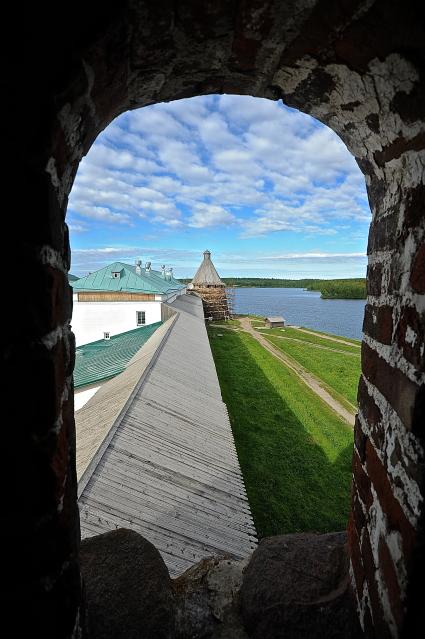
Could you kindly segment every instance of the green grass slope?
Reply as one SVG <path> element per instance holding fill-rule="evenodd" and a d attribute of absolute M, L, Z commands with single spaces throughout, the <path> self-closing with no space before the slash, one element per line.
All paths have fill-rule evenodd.
<path fill-rule="evenodd" d="M 228 408 L 242 471 L 257 531 L 260 537 L 300 531 L 326 532 L 345 528 L 348 516 L 353 438 L 352 430 L 293 374 L 250 336 L 241 332 L 221 330 L 222 337 L 218 337 L 219 330 L 212 327 L 208 331 L 224 400 Z"/>
<path fill-rule="evenodd" d="M 305 341 L 300 343 L 294 339 L 287 339 L 269 335 L 264 331 L 265 335 L 270 342 L 295 360 L 325 384 L 328 391 L 339 401 L 344 400 L 348 401 L 351 405 L 353 413 L 356 409 L 356 400 L 361 368 L 359 349 L 355 353 L 340 348 L 345 346 L 329 341 L 327 346 L 313 344 Z"/>

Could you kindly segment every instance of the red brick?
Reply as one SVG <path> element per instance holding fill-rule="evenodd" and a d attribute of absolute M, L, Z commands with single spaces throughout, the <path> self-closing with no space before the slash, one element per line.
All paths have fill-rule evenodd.
<path fill-rule="evenodd" d="M 366 506 L 366 508 L 369 508 L 373 500 L 371 491 L 370 486 L 370 480 L 368 476 L 362 467 L 359 457 L 355 450 L 353 457 L 353 471 L 355 486 L 358 492 L 360 498 Z"/>
<path fill-rule="evenodd" d="M 425 242 L 422 242 L 417 251 L 413 261 L 411 274 L 410 277 L 410 283 L 414 291 L 418 293 L 425 293 Z"/>
<path fill-rule="evenodd" d="M 386 147 L 381 150 L 374 153 L 374 158 L 378 166 L 382 167 L 393 159 L 399 158 L 404 152 L 413 150 L 418 151 L 423 150 L 425 143 L 425 134 L 421 132 L 414 137 L 407 140 L 404 136 L 400 136 L 393 141 Z"/>
<path fill-rule="evenodd" d="M 367 304 L 365 308 L 365 312 L 363 326 L 363 332 L 381 343 L 389 345 L 392 341 L 393 327 L 393 308 L 390 306 L 375 307 Z"/>
<path fill-rule="evenodd" d="M 348 540 L 349 552 L 353 569 L 356 587 L 359 597 L 361 597 L 363 589 L 363 585 L 365 577 L 360 546 L 359 537 L 353 517 L 351 515 L 348 525 Z"/>
<path fill-rule="evenodd" d="M 374 296 L 380 296 L 382 289 L 382 278 L 383 268 L 382 264 L 375 264 L 367 267 L 367 291 L 369 295 Z"/>
<path fill-rule="evenodd" d="M 362 371 L 367 380 L 374 385 L 382 394 L 397 413 L 407 429 L 411 431 L 414 412 L 415 404 L 419 390 L 418 386 L 407 378 L 400 370 L 391 366 L 363 341 L 362 346 Z"/>
<path fill-rule="evenodd" d="M 364 378 L 360 378 L 357 397 L 358 403 L 362 413 L 365 418 L 370 426 L 377 426 L 381 424 L 382 420 L 382 414 L 380 409 L 375 402 L 373 398 L 369 393 L 366 385 L 363 379 Z"/>
<path fill-rule="evenodd" d="M 363 511 L 363 509 L 359 499 L 358 495 L 354 489 L 354 493 L 351 500 L 352 514 L 359 537 L 366 524 L 366 517 Z"/>
<path fill-rule="evenodd" d="M 419 314 L 414 307 L 403 307 L 401 311 L 396 327 L 395 333 L 395 337 L 398 345 L 406 359 L 416 366 L 417 370 L 424 370 L 425 366 L 425 353 L 420 354 L 420 345 L 425 342 L 425 318 L 424 314 Z M 406 331 L 410 328 L 416 335 L 416 338 L 413 345 L 406 341 Z"/>
<path fill-rule="evenodd" d="M 367 605 L 364 612 L 364 635 L 365 639 L 376 639 L 376 634 L 371 615 L 371 611 L 369 605 Z"/>
<path fill-rule="evenodd" d="M 397 231 L 399 215 L 399 210 L 397 206 L 391 213 L 384 216 L 377 217 L 371 224 L 369 234 L 368 246 L 367 250 L 368 256 L 376 251 L 381 251 L 395 248 L 397 241 Z"/>
<path fill-rule="evenodd" d="M 361 426 L 358 415 L 357 414 L 355 419 L 354 434 L 354 439 L 355 447 L 359 455 L 361 462 L 363 463 L 365 459 L 365 445 L 367 437 L 363 432 Z"/>
<path fill-rule="evenodd" d="M 399 531 L 401 535 L 403 544 L 403 550 L 407 561 L 410 556 L 414 546 L 415 540 L 415 531 L 406 516 L 399 502 L 394 496 L 393 491 L 388 475 L 387 470 L 379 459 L 375 450 L 369 440 L 366 445 L 366 466 L 368 475 L 373 486 L 376 492 L 382 509 L 388 520 L 389 529 Z"/>
<path fill-rule="evenodd" d="M 418 226 L 420 226 L 424 216 L 425 190 L 425 184 L 420 184 L 415 187 L 406 191 L 404 227 L 409 230 Z"/>
<path fill-rule="evenodd" d="M 375 636 L 381 639 L 386 639 L 390 637 L 389 629 L 384 618 L 383 610 L 377 586 L 376 577 L 376 569 L 368 535 L 364 534 L 362 539 L 361 552 L 365 573 L 365 577 L 368 587 L 372 612 Z"/>
<path fill-rule="evenodd" d="M 393 561 L 387 545 L 384 539 L 381 536 L 379 543 L 378 551 L 379 555 L 379 568 L 383 576 L 388 593 L 390 602 L 391 610 L 398 627 L 400 627 L 403 619 L 403 605 L 401 599 L 401 593 Z"/>

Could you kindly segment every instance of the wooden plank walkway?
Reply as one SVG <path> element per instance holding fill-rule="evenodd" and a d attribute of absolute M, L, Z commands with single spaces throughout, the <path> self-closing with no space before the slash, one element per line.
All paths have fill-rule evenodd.
<path fill-rule="evenodd" d="M 206 556 L 227 554 L 237 558 L 246 557 L 256 545 L 256 534 L 237 457 L 226 407 L 221 398 L 221 393 L 204 323 L 201 300 L 193 295 L 179 297 L 173 305 L 178 315 L 161 345 L 161 351 L 125 409 L 104 450 L 98 454 L 81 491 L 80 504 L 82 537 L 86 537 L 119 527 L 132 528 L 154 543 L 164 558 L 172 576 L 176 576 Z M 104 400 L 110 394 L 111 406 L 116 406 L 114 386 L 119 385 L 119 376 L 102 387 Z M 95 419 L 96 403 L 86 403 L 86 424 L 92 424 Z M 92 420 L 87 419 L 92 410 Z"/>

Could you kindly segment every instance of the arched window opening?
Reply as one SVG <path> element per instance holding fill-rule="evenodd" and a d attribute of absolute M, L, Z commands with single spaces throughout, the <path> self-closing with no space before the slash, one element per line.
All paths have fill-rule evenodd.
<path fill-rule="evenodd" d="M 77 465 L 83 538 L 123 526 L 135 529 L 158 547 L 174 576 L 208 555 L 225 552 L 239 559 L 252 549 L 259 537 L 296 532 L 327 532 L 345 529 L 348 516 L 354 419 L 360 366 L 360 345 L 365 294 L 366 242 L 370 216 L 363 176 L 354 160 L 336 134 L 316 120 L 280 103 L 248 96 L 212 95 L 150 106 L 121 115 L 101 134 L 80 166 L 70 198 L 68 216 L 71 233 L 74 304 L 73 326 L 77 342 L 76 383 Z M 156 398 L 158 412 L 145 414 L 150 383 L 153 387 L 159 370 L 164 376 Z M 178 403 L 187 412 L 185 427 L 176 416 L 161 430 L 154 425 Z M 181 354 L 165 374 L 161 366 L 173 339 L 180 342 Z M 226 408 L 222 404 L 202 317 L 206 316 L 208 334 Z M 159 351 L 146 381 L 143 352 Z M 194 320 L 187 308 L 197 302 L 198 327 L 184 331 Z M 93 436 L 93 423 L 99 412 L 109 415 Z M 220 424 L 224 431 L 208 432 L 208 422 Z M 169 393 L 178 378 L 181 385 L 177 398 Z M 93 341 L 95 330 L 109 338 Z M 200 405 L 212 393 L 216 403 Z M 132 392 L 122 395 L 123 379 Z M 116 409 L 116 395 L 126 409 Z M 161 472 L 152 474 L 151 462 Z"/>

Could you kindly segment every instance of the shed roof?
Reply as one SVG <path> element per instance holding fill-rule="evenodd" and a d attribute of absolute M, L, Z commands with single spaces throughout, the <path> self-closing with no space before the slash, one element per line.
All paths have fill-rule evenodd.
<path fill-rule="evenodd" d="M 166 294 L 185 287 L 170 274 L 164 275 L 160 272 L 143 268 L 137 269 L 137 267 L 120 262 L 115 262 L 107 266 L 86 276 L 79 279 L 72 284 L 74 290 L 79 291 L 103 291 L 126 292 L 139 292 L 157 294 Z"/>
<path fill-rule="evenodd" d="M 74 387 L 78 388 L 114 377 L 125 369 L 130 360 L 162 323 L 158 322 L 116 335 L 107 340 L 103 339 L 80 346 L 76 350 L 76 359 L 74 373 Z"/>
<path fill-rule="evenodd" d="M 206 285 L 225 286 L 225 284 L 220 278 L 217 272 L 211 259 L 211 253 L 208 249 L 204 253 L 204 258 L 193 279 L 191 284 L 198 285 Z"/>

